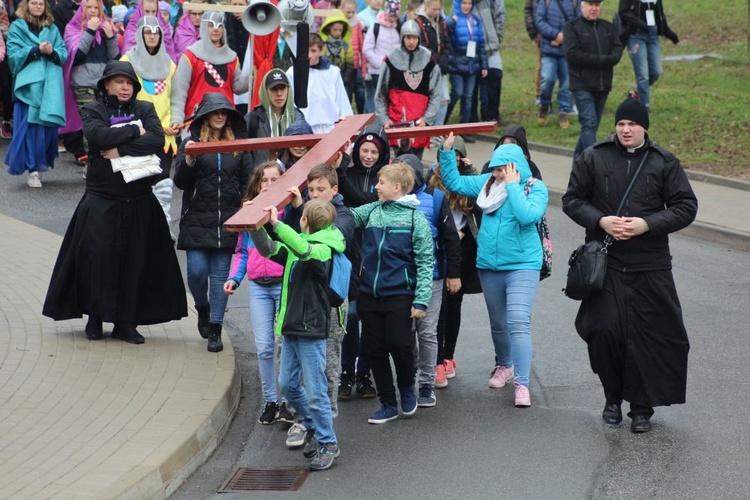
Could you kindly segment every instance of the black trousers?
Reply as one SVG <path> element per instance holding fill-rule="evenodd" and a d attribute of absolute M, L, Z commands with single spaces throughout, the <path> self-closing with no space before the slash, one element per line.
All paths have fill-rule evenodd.
<path fill-rule="evenodd" d="M 357 306 L 362 323 L 363 337 L 366 344 L 375 383 L 381 403 L 391 406 L 397 406 L 397 401 L 390 361 L 392 357 L 396 372 L 398 388 L 413 387 L 415 374 L 414 355 L 415 335 L 412 329 L 411 308 L 414 297 L 406 295 L 382 298 L 376 298 L 360 293 Z"/>
<path fill-rule="evenodd" d="M 478 122 L 480 117 L 478 112 L 481 112 L 481 121 L 496 121 L 500 123 L 500 113 L 502 81 L 503 71 L 492 67 L 485 78 L 478 77 L 476 81 L 474 94 L 472 100 L 471 122 Z"/>
<path fill-rule="evenodd" d="M 366 347 L 364 341 L 360 336 L 360 319 L 357 308 L 358 300 L 349 302 L 348 316 L 346 328 L 346 333 L 342 342 L 341 358 L 342 372 L 351 375 L 369 375 L 370 369 L 370 365 Z"/>

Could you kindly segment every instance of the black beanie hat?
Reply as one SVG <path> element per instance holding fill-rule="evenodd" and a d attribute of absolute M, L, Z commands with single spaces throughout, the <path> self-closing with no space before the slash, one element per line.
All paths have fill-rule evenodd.
<path fill-rule="evenodd" d="M 615 124 L 622 120 L 628 120 L 634 122 L 647 130 L 649 129 L 649 116 L 648 109 L 639 99 L 628 98 L 620 104 L 616 111 L 615 118 Z"/>

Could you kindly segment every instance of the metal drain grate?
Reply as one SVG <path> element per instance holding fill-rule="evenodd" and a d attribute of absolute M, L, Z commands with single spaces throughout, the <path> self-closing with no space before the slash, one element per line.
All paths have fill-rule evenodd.
<path fill-rule="evenodd" d="M 301 486 L 310 472 L 308 468 L 298 467 L 257 467 L 255 468 L 238 468 L 234 472 L 219 490 L 219 493 L 254 491 L 297 491 Z"/>

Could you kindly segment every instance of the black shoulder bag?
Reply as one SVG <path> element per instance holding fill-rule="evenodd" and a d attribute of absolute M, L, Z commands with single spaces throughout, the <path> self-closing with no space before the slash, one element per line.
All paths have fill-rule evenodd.
<path fill-rule="evenodd" d="M 615 241 L 611 235 L 607 234 L 603 241 L 593 240 L 580 246 L 572 252 L 568 262 L 569 267 L 566 286 L 563 290 L 566 296 L 574 300 L 581 300 L 589 298 L 599 293 L 603 288 L 605 275 L 607 269 L 608 247 Z M 619 205 L 616 215 L 619 217 L 648 156 L 649 150 L 647 149 L 635 172 Z"/>

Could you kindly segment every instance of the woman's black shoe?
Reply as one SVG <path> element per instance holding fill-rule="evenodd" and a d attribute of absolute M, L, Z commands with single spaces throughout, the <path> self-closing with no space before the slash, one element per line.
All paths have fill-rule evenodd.
<path fill-rule="evenodd" d="M 221 338 L 222 328 L 221 324 L 210 323 L 209 326 L 210 333 L 208 338 L 207 351 L 217 353 L 223 351 L 223 344 Z"/>
<path fill-rule="evenodd" d="M 145 338 L 137 332 L 135 325 L 124 323 L 116 323 L 112 332 L 112 338 L 115 339 L 122 340 L 125 342 L 133 344 L 142 344 L 145 342 Z"/>
<path fill-rule="evenodd" d="M 203 339 L 208 339 L 210 334 L 210 306 L 200 307 L 195 306 L 198 313 L 198 329 L 199 333 Z"/>
<path fill-rule="evenodd" d="M 101 320 L 97 317 L 90 315 L 89 316 L 85 329 L 85 335 L 87 339 L 92 340 L 101 340 L 103 337 L 103 329 Z"/>
<path fill-rule="evenodd" d="M 608 424 L 615 425 L 621 423 L 622 419 L 622 414 L 620 405 L 616 403 L 612 403 L 605 406 L 602 415 L 603 420 Z"/>
<path fill-rule="evenodd" d="M 631 432 L 636 433 L 641 433 L 650 432 L 652 429 L 649 417 L 642 415 L 636 415 L 632 417 L 631 428 Z"/>

